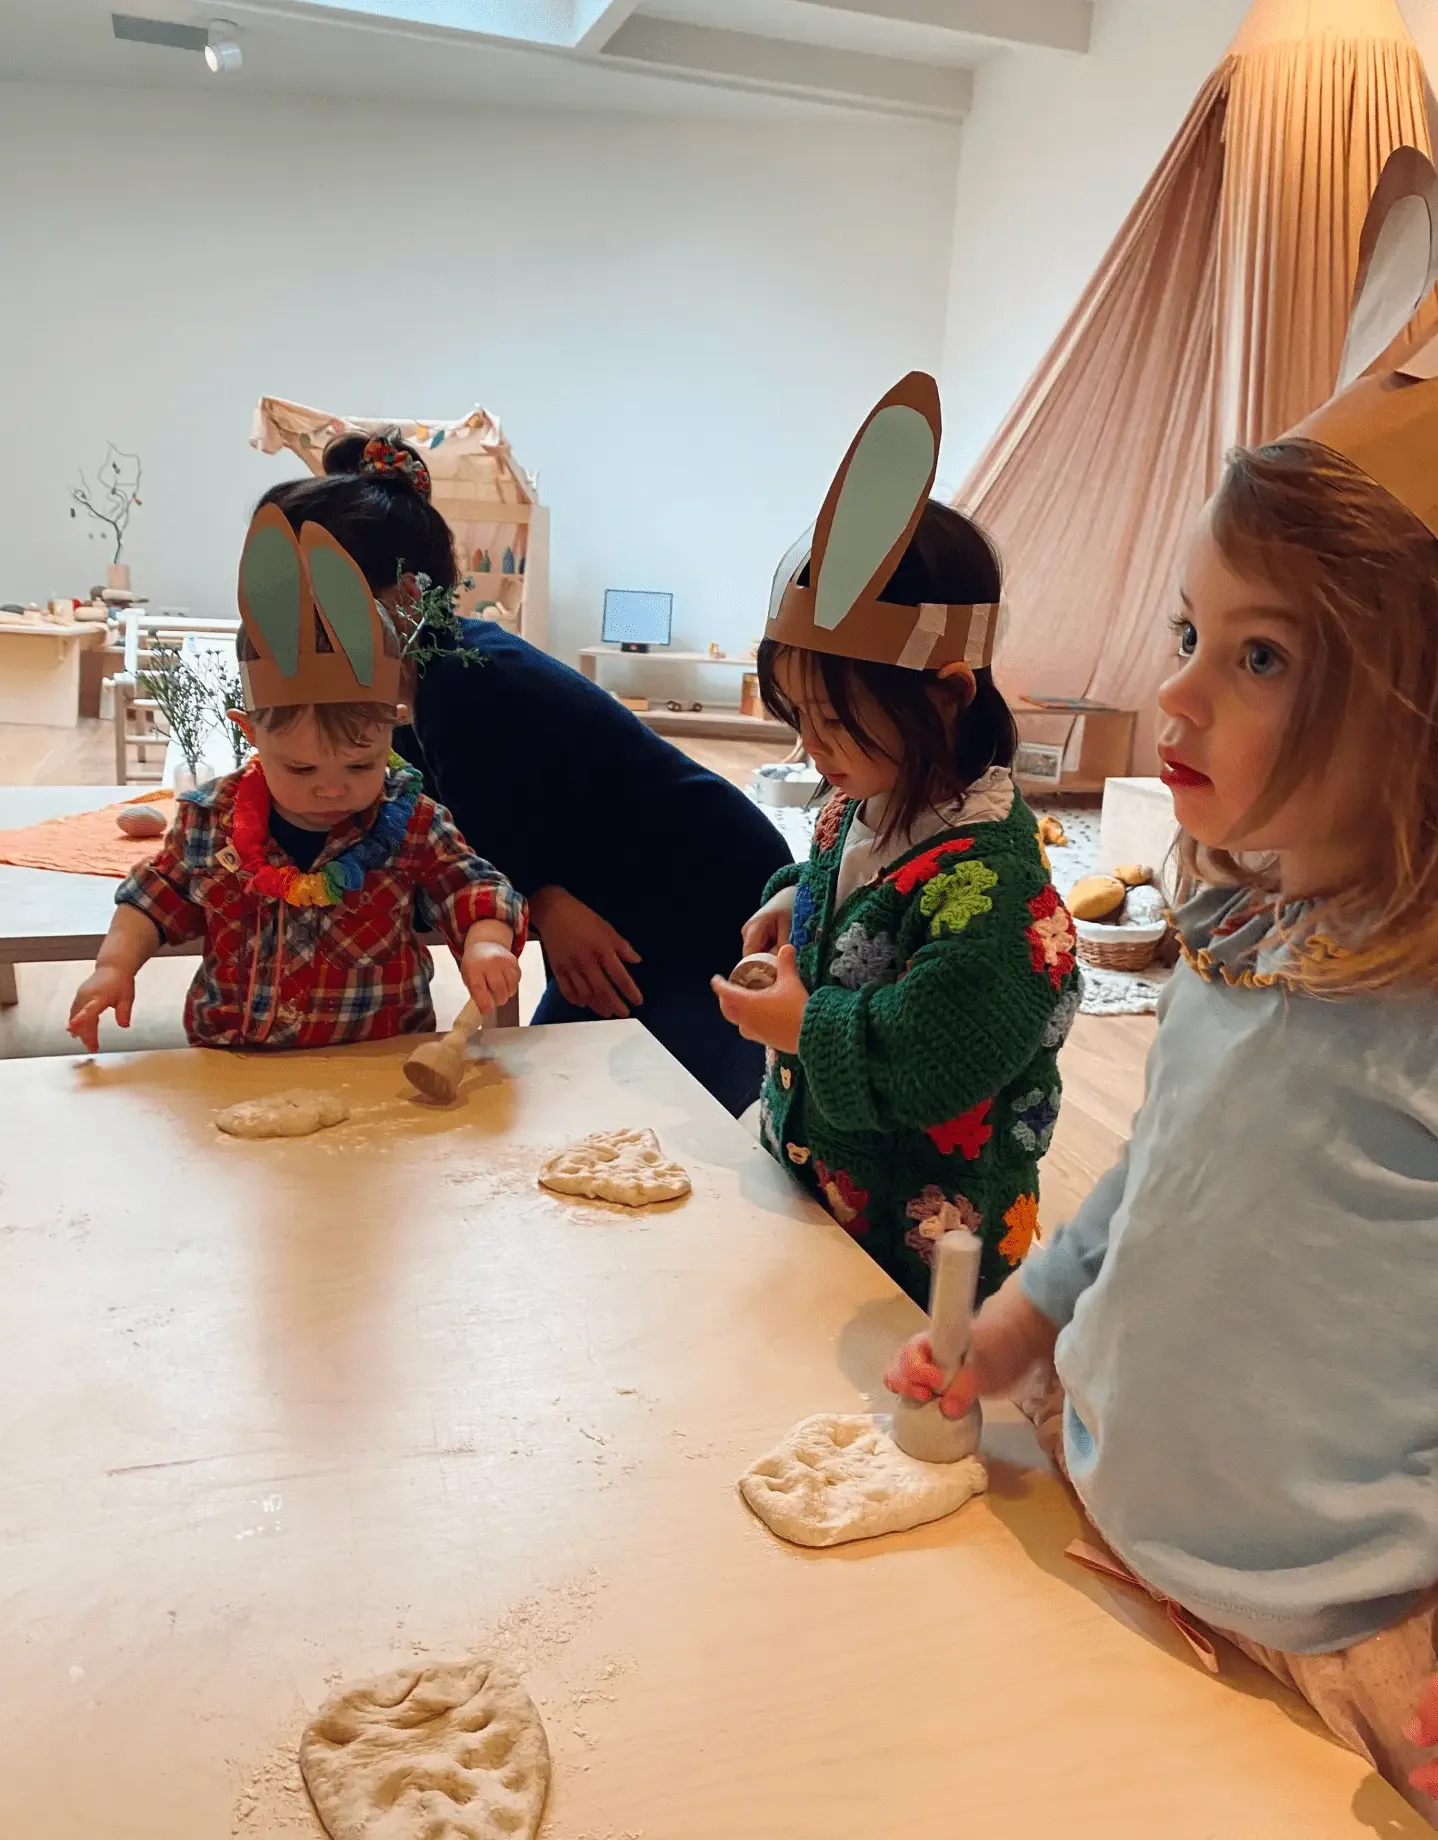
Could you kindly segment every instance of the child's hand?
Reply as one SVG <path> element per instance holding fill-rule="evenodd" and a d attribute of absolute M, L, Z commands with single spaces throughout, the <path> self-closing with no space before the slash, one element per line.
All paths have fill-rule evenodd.
<path fill-rule="evenodd" d="M 979 1397 L 1002 1395 L 1012 1390 L 1036 1362 L 1052 1354 L 1058 1329 L 1024 1296 L 1017 1273 L 985 1304 L 974 1321 L 968 1355 L 945 1390 L 945 1373 L 935 1365 L 928 1335 L 916 1335 L 901 1348 L 885 1376 L 885 1383 L 894 1393 L 922 1404 L 940 1396 L 942 1413 L 949 1418 L 960 1418 Z"/>
<path fill-rule="evenodd" d="M 520 984 L 520 967 L 518 959 L 509 948 L 494 941 L 481 939 L 466 942 L 461 964 L 461 974 L 471 998 L 482 1013 L 489 1013 L 500 1008 L 517 994 Z"/>
<path fill-rule="evenodd" d="M 778 971 L 775 983 L 769 988 L 750 991 L 717 976 L 710 980 L 725 1018 L 738 1027 L 742 1036 L 789 1054 L 797 1054 L 804 1011 L 810 995 L 798 971 L 795 950 L 786 943 L 778 951 Z"/>
<path fill-rule="evenodd" d="M 1438 1676 L 1434 1676 L 1428 1683 L 1421 1698 L 1417 1712 L 1406 1728 L 1404 1734 L 1410 1742 L 1428 1748 L 1438 1746 Z M 1427 1794 L 1438 1796 L 1438 1763 L 1428 1763 L 1417 1768 L 1409 1775 L 1412 1786 Z"/>
<path fill-rule="evenodd" d="M 741 934 L 742 956 L 757 952 L 776 952 L 789 941 L 797 886 L 791 886 L 778 892 L 745 923 Z"/>
<path fill-rule="evenodd" d="M 98 1053 L 98 1026 L 100 1017 L 109 1009 L 113 1009 L 120 1028 L 129 1028 L 135 992 L 135 975 L 117 967 L 98 965 L 79 988 L 73 1000 L 68 1023 L 68 1032 L 80 1041 L 90 1053 Z"/>

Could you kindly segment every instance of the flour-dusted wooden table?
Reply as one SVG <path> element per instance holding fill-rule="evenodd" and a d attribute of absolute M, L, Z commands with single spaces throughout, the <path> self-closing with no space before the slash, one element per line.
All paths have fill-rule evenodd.
<path fill-rule="evenodd" d="M 1217 1685 L 1191 1664 L 1158 1616 L 1063 1561 L 1076 1519 L 1012 1412 L 989 1426 L 992 1492 L 948 1522 L 905 1536 L 815 1555 L 782 1546 L 746 1513 L 734 1479 L 795 1420 L 819 1409 L 858 1409 L 918 1312 L 636 1023 L 504 1032 L 452 1111 L 412 1103 L 395 1044 L 285 1058 L 194 1052 L 1 1064 L 0 1330 L 6 1373 L 0 1428 L 0 1834 L 48 1840 L 200 1840 L 317 1834 L 293 1764 L 300 1731 L 333 1682 L 479 1647 L 514 1660 L 542 1710 L 556 1761 L 545 1840 L 870 1840 L 907 1833 L 981 1840 L 1416 1840 L 1429 1831 L 1361 1763 L 1315 1733 L 1302 1710 L 1241 1668 Z M 688 1201 L 637 1216 L 545 1195 L 533 1180 L 541 1154 L 585 1130 L 650 1125 L 695 1179 Z M 302 1082 L 339 1087 L 355 1112 L 351 1124 L 309 1140 L 248 1144 L 221 1139 L 210 1120 L 218 1104 Z"/>

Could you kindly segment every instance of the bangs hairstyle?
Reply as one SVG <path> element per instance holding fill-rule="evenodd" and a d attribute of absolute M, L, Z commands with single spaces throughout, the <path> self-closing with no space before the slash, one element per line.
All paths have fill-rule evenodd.
<path fill-rule="evenodd" d="M 1326 760 L 1343 725 L 1361 723 L 1374 787 L 1371 863 L 1356 885 L 1324 901 L 1319 924 L 1343 949 L 1337 954 L 1301 953 L 1301 981 L 1317 993 L 1339 995 L 1395 986 L 1438 986 L 1438 608 L 1438 541 L 1414 515 L 1349 461 L 1315 442 L 1291 439 L 1232 454 L 1212 511 L 1212 533 L 1233 571 L 1276 589 L 1304 616 L 1306 640 L 1301 682 L 1270 780 L 1244 821 L 1246 827 L 1267 821 Z M 1178 848 L 1184 869 L 1204 880 L 1272 887 L 1272 865 L 1255 865 L 1223 850 L 1205 849 L 1185 833 Z"/>
<path fill-rule="evenodd" d="M 860 704 L 870 698 L 901 736 L 898 778 L 880 841 L 909 833 L 925 810 L 961 800 L 973 783 L 992 767 L 1011 767 L 1018 744 L 1014 719 L 988 668 L 976 670 L 974 697 L 963 707 L 963 678 L 944 680 L 933 670 L 921 671 L 792 647 L 766 638 L 759 648 L 758 669 L 762 702 L 770 715 L 798 732 L 799 712 L 777 683 L 776 666 L 782 656 L 796 662 L 806 698 L 829 703 L 840 725 L 868 756 L 881 759 L 886 752 L 865 723 Z M 1003 575 L 997 555 L 981 529 L 957 511 L 932 499 L 880 600 L 912 607 L 922 603 L 999 604 Z M 798 576 L 799 586 L 809 585 L 808 565 Z"/>

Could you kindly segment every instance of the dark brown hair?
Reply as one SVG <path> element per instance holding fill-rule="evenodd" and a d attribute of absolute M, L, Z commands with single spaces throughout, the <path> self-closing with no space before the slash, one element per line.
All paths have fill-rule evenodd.
<path fill-rule="evenodd" d="M 1320 767 L 1342 727 L 1357 721 L 1367 742 L 1373 793 L 1372 858 L 1361 884 L 1326 898 L 1318 924 L 1343 950 L 1302 955 L 1303 982 L 1330 995 L 1402 984 L 1438 985 L 1438 541 L 1416 517 L 1351 462 L 1315 442 L 1289 439 L 1232 454 L 1211 512 L 1213 538 L 1234 572 L 1277 589 L 1307 619 L 1304 673 L 1270 779 L 1244 825 L 1264 823 Z M 1272 887 L 1272 870 L 1182 837 L 1179 857 L 1186 871 L 1207 880 Z"/>
<path fill-rule="evenodd" d="M 825 696 L 842 727 L 871 758 L 882 757 L 885 750 L 866 726 L 858 704 L 865 693 L 902 737 L 897 788 L 886 815 L 884 841 L 907 834 L 924 810 L 959 801 L 977 779 L 994 766 L 1010 767 L 1018 744 L 1013 717 L 988 668 L 976 670 L 973 696 L 964 707 L 964 679 L 941 680 L 937 673 L 801 650 L 765 639 L 757 657 L 761 696 L 767 712 L 797 731 L 799 713 L 777 684 L 775 666 L 782 655 L 799 662 L 807 694 Z M 984 533 L 969 518 L 936 501 L 928 502 L 912 541 L 879 599 L 911 607 L 921 603 L 996 604 L 1002 599 L 1002 575 L 998 556 Z M 799 585 L 807 585 L 807 567 L 799 576 Z"/>

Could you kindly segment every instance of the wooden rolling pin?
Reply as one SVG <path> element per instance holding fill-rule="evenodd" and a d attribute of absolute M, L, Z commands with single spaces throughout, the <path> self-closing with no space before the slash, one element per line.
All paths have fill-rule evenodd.
<path fill-rule="evenodd" d="M 412 1084 L 430 1100 L 449 1104 L 456 1098 L 466 1063 L 465 1049 L 471 1034 L 482 1025 L 482 1019 L 474 1001 L 466 1002 L 450 1031 L 438 1040 L 425 1042 L 415 1049 L 404 1065 L 405 1074 Z"/>

